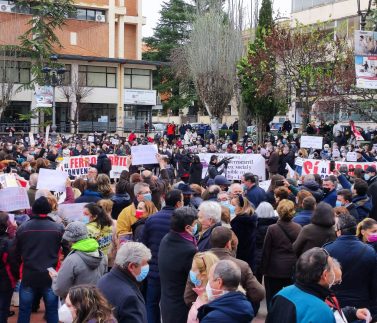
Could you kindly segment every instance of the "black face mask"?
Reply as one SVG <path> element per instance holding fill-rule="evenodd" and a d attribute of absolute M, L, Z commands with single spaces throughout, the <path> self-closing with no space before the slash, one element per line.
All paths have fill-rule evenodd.
<path fill-rule="evenodd" d="M 328 188 L 323 188 L 323 192 L 326 194 L 328 194 L 331 190 Z"/>
<path fill-rule="evenodd" d="M 185 195 L 184 200 L 184 206 L 189 206 L 191 201 L 191 196 L 187 196 L 187 198 Z"/>

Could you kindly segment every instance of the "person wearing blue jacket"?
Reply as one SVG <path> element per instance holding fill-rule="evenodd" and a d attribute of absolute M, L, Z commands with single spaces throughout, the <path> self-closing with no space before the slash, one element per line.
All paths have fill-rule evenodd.
<path fill-rule="evenodd" d="M 292 221 L 296 223 L 301 225 L 302 227 L 311 223 L 311 218 L 313 214 L 313 212 L 316 207 L 316 201 L 314 197 L 313 196 L 309 196 L 305 198 L 304 199 L 302 203 L 303 209 L 294 217 Z"/>
<path fill-rule="evenodd" d="M 341 265 L 343 275 L 341 284 L 332 287 L 342 307 L 347 306 L 352 306 L 358 308 L 368 308 L 373 316 L 373 323 L 377 317 L 377 258 L 375 250 L 370 246 L 360 241 L 356 234 L 356 220 L 349 214 L 341 214 L 338 218 L 338 222 L 336 227 L 338 238 L 334 241 L 327 244 L 324 247 L 332 257 L 338 260 Z"/>
<path fill-rule="evenodd" d="M 267 201 L 267 196 L 265 191 L 257 185 L 256 179 L 254 174 L 250 173 L 246 173 L 242 176 L 241 181 L 244 186 L 245 190 L 245 194 L 247 198 L 254 206 L 254 208 L 257 208 L 261 202 Z"/>
<path fill-rule="evenodd" d="M 251 304 L 247 299 L 245 295 L 237 290 L 241 280 L 241 270 L 232 260 L 221 260 L 210 268 L 209 279 L 206 288 L 206 292 L 208 297 L 209 303 L 202 306 L 198 309 L 198 318 L 200 323 L 217 323 L 221 322 L 234 323 L 250 323 L 254 316 L 254 312 Z"/>
<path fill-rule="evenodd" d="M 322 201 L 323 202 L 325 202 L 329 204 L 333 207 L 336 207 L 337 196 L 336 189 L 336 183 L 332 178 L 328 177 L 326 177 L 323 182 L 323 187 L 324 195 Z"/>

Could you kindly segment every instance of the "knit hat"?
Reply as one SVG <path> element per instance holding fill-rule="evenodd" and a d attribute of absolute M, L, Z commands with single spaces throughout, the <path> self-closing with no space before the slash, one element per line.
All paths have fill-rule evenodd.
<path fill-rule="evenodd" d="M 63 235 L 63 239 L 70 242 L 76 242 L 88 238 L 88 232 L 86 226 L 83 222 L 77 221 L 75 221 L 68 224 Z"/>
<path fill-rule="evenodd" d="M 32 207 L 32 213 L 38 215 L 43 214 L 47 214 L 51 212 L 52 210 L 51 206 L 49 203 L 47 198 L 43 196 L 42 196 L 35 200 L 35 201 Z"/>

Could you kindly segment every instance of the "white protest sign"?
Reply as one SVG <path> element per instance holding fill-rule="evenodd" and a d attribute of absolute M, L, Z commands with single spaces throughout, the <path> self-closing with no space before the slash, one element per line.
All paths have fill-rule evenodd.
<path fill-rule="evenodd" d="M 37 185 L 37 189 L 47 189 L 51 191 L 62 192 L 66 191 L 66 180 L 68 176 L 67 172 L 63 172 L 58 170 L 53 170 L 41 168 L 39 171 L 38 181 Z"/>
<path fill-rule="evenodd" d="M 295 170 L 292 169 L 288 163 L 286 163 L 286 168 L 284 168 L 288 171 L 289 177 L 290 178 L 295 178 Z"/>
<path fill-rule="evenodd" d="M 221 162 L 223 158 L 233 157 L 229 162 L 227 169 L 223 174 L 229 180 L 240 180 L 245 173 L 250 172 L 258 176 L 261 181 L 266 180 L 265 167 L 265 160 L 262 155 L 258 154 L 216 154 Z M 208 153 L 198 154 L 199 157 L 203 166 L 202 179 L 206 176 L 211 155 L 213 154 Z"/>
<path fill-rule="evenodd" d="M 266 180 L 268 181 L 263 181 L 259 182 L 258 186 L 259 184 L 259 188 L 260 186 L 266 193 L 269 188 L 271 183 L 271 180 Z"/>
<path fill-rule="evenodd" d="M 157 157 L 156 159 L 156 155 L 158 152 L 157 145 L 140 145 L 136 146 L 131 146 L 132 164 L 137 165 L 158 164 Z"/>
<path fill-rule="evenodd" d="M 29 132 L 29 142 L 31 147 L 34 147 L 35 145 L 35 141 L 34 136 L 32 132 Z"/>
<path fill-rule="evenodd" d="M 302 148 L 309 148 L 318 149 L 322 149 L 323 145 L 323 137 L 315 136 L 301 136 L 300 141 L 301 139 L 300 146 Z"/>
<path fill-rule="evenodd" d="M 295 165 L 298 166 L 302 166 L 304 161 L 303 158 L 299 157 L 298 156 L 295 160 Z"/>
<path fill-rule="evenodd" d="M 120 140 L 119 139 L 111 138 L 111 143 L 114 145 L 119 145 Z"/>
<path fill-rule="evenodd" d="M 19 186 L 15 177 L 14 174 L 3 174 L 1 175 L 0 176 L 0 183 L 2 187 L 2 188 L 19 187 Z"/>
<path fill-rule="evenodd" d="M 29 199 L 27 194 L 27 190 L 25 188 L 19 187 L 8 187 L 10 188 L 5 188 L 0 190 L 0 211 L 9 212 L 13 211 L 26 209 L 30 209 Z"/>
<path fill-rule="evenodd" d="M 46 128 L 45 142 L 47 143 L 48 141 L 50 129 L 50 125 L 49 124 Z"/>
<path fill-rule="evenodd" d="M 86 203 L 74 203 L 70 204 L 59 204 L 58 207 L 58 214 L 65 222 L 69 223 L 75 221 L 81 221 L 83 218 L 83 212 L 84 206 L 88 204 Z"/>
<path fill-rule="evenodd" d="M 95 140 L 94 136 L 88 136 L 87 140 L 89 140 L 87 141 L 93 143 Z"/>
<path fill-rule="evenodd" d="M 346 156 L 346 160 L 349 162 L 356 162 L 357 160 L 357 153 L 355 152 L 348 152 Z"/>

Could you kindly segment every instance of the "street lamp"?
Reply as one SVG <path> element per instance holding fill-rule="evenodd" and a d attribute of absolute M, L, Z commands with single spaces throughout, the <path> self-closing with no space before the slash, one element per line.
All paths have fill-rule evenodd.
<path fill-rule="evenodd" d="M 358 10 L 357 12 L 360 17 L 360 28 L 361 30 L 365 30 L 366 23 L 366 19 L 368 15 L 371 11 L 371 8 L 372 0 L 368 0 L 368 8 L 363 10 L 361 8 L 361 0 L 357 0 Z"/>
<path fill-rule="evenodd" d="M 56 130 L 57 129 L 56 122 L 56 110 L 55 93 L 55 89 L 56 87 L 61 85 L 64 79 L 64 75 L 66 71 L 65 69 L 66 68 L 53 66 L 53 67 L 46 66 L 42 68 L 42 71 L 45 75 L 45 85 L 50 86 L 53 88 L 53 92 L 52 113 L 52 128 L 51 126 L 52 131 L 51 135 L 52 143 L 55 144 L 56 142 L 57 135 Z M 51 61 L 56 63 L 58 59 L 57 55 L 53 55 L 50 57 Z M 52 64 L 55 65 L 57 64 Z"/>

